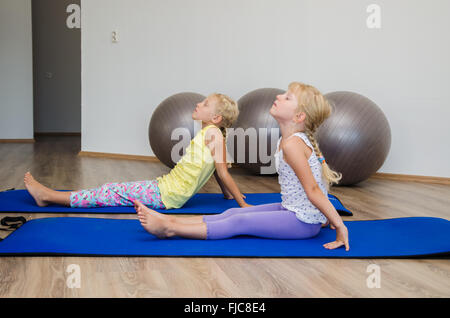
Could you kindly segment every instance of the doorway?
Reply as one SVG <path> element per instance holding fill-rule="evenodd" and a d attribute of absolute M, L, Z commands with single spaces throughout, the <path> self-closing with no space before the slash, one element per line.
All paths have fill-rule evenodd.
<path fill-rule="evenodd" d="M 33 73 L 34 101 L 33 116 L 35 136 L 40 134 L 61 135 L 81 135 L 81 28 L 69 27 L 67 20 L 70 15 L 67 11 L 70 6 L 76 5 L 80 6 L 80 0 L 32 0 L 33 59 Z"/>

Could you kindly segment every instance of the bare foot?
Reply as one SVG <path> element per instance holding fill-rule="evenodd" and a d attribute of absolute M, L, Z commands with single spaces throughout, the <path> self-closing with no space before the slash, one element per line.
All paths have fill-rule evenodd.
<path fill-rule="evenodd" d="M 168 219 L 161 214 L 155 211 L 150 209 L 140 202 L 140 201 L 136 200 L 134 202 L 134 207 L 138 215 L 138 218 L 141 224 L 147 232 L 161 239 L 169 237 L 168 223 L 169 223 Z"/>
<path fill-rule="evenodd" d="M 140 206 L 141 210 L 145 210 L 152 211 L 154 216 L 155 216 L 167 222 L 175 222 L 176 217 L 168 215 L 163 214 L 153 210 L 149 208 L 141 202 L 137 200 L 132 200 L 134 203 L 134 205 L 135 209 Z"/>
<path fill-rule="evenodd" d="M 37 205 L 41 207 L 47 206 L 48 204 L 49 203 L 44 200 L 47 198 L 47 194 L 51 191 L 50 189 L 44 186 L 34 179 L 30 172 L 27 172 L 24 177 L 24 182 L 27 189 L 32 196 L 35 200 Z"/>

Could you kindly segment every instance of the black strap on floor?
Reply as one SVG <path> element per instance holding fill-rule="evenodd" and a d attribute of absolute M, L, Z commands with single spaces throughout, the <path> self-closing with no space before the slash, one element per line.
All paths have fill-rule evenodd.
<path fill-rule="evenodd" d="M 24 217 L 20 216 L 18 217 L 5 217 L 0 220 L 0 224 L 5 227 L 1 228 L 0 227 L 0 231 L 15 231 L 27 221 Z M 4 240 L 0 238 L 0 242 L 2 240 Z"/>

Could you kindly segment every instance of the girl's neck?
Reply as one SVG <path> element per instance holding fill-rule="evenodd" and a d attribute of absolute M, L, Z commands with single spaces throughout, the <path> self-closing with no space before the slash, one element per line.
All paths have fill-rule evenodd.
<path fill-rule="evenodd" d="M 288 124 L 279 123 L 280 129 L 281 134 L 282 138 L 286 140 L 289 137 L 298 132 L 302 132 L 304 131 L 303 127 L 299 127 L 298 125 L 294 125 Z"/>
<path fill-rule="evenodd" d="M 210 125 L 215 125 L 211 122 L 203 122 L 202 120 L 202 129 Z"/>

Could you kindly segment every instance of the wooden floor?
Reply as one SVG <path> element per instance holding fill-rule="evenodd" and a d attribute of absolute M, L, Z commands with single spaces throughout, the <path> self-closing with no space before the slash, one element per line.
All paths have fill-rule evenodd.
<path fill-rule="evenodd" d="M 410 260 L 394 259 L 313 259 L 291 258 L 281 259 L 211 258 L 120 257 L 0 257 L 0 297 L 276 297 L 450 297 L 450 261 L 443 259 Z M 56 189 L 79 189 L 96 187 L 107 182 L 139 181 L 153 179 L 170 170 L 160 163 L 81 157 L 76 156 L 80 149 L 80 137 L 47 137 L 38 137 L 36 144 L 0 144 L 0 190 L 8 188 L 24 189 L 23 175 L 28 170 L 43 184 Z M 418 216 L 430 216 L 450 219 L 450 186 L 370 179 L 354 187 L 334 187 L 331 192 L 339 197 L 345 206 L 354 212 L 354 217 L 345 217 L 344 220 L 356 220 Z M 232 169 L 232 173 L 242 192 L 277 192 L 279 188 L 276 177 L 252 176 L 239 169 Z M 67 268 L 70 264 L 79 264 L 81 272 L 81 288 L 68 288 L 66 282 L 68 277 Z M 368 288 L 366 281 L 369 275 L 366 268 L 371 264 L 379 264 L 381 272 L 381 288 Z M 60 216 L 81 216 L 73 214 L 17 214 L 9 213 L 0 215 L 22 215 L 29 219 Z M 210 180 L 200 192 L 221 192 L 214 180 Z M 82 214 L 82 217 L 135 218 L 135 215 L 114 215 Z"/>

